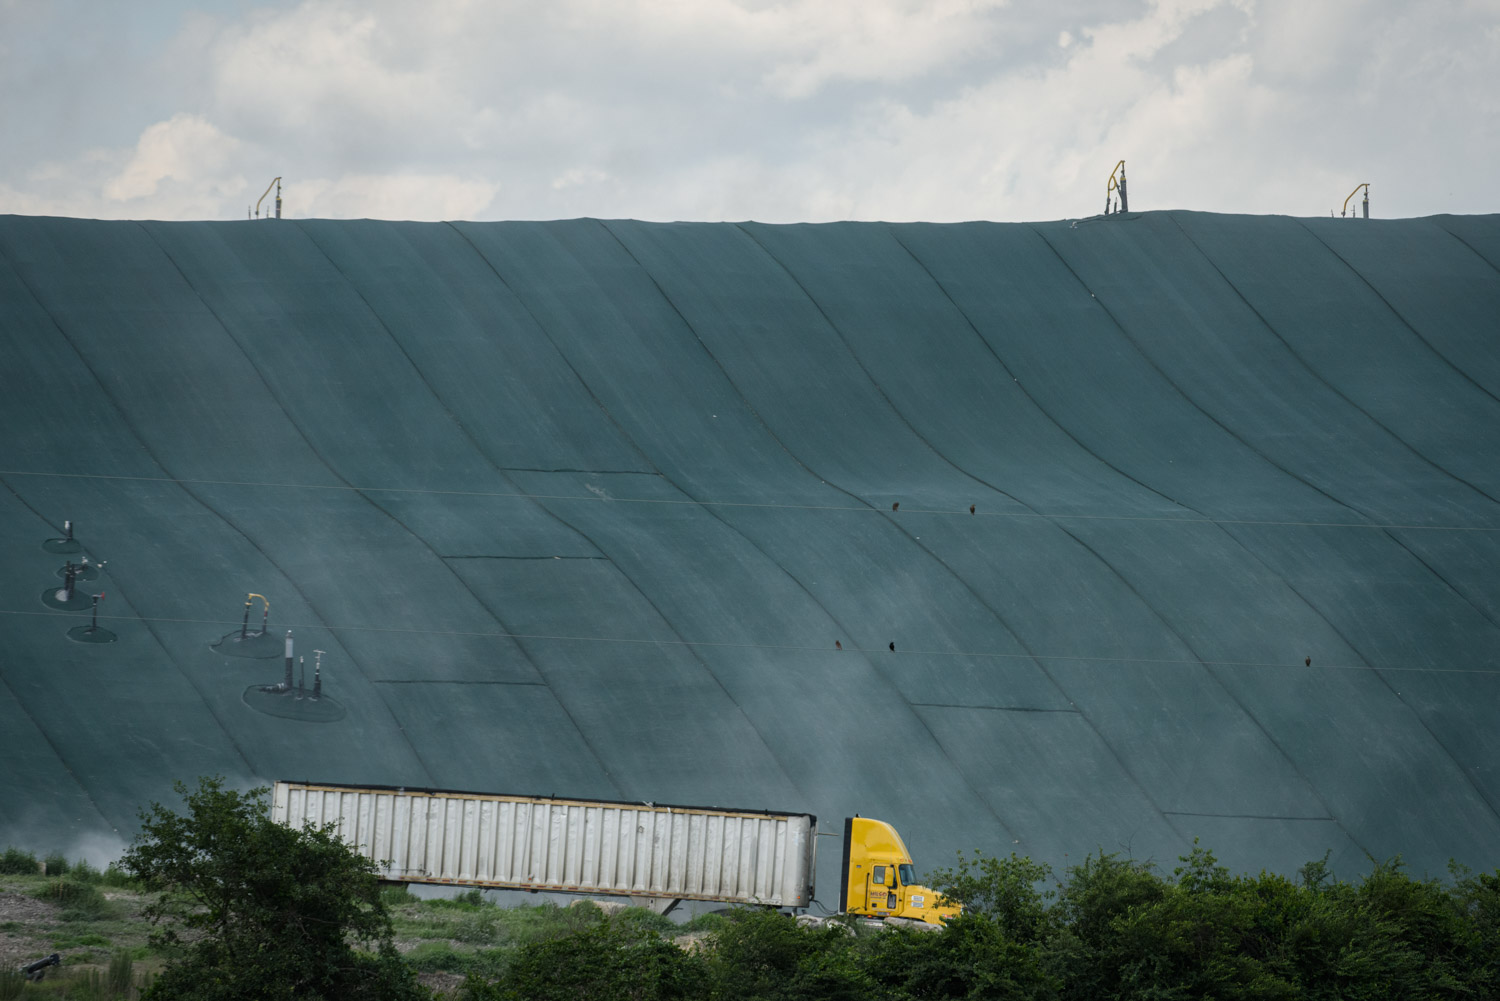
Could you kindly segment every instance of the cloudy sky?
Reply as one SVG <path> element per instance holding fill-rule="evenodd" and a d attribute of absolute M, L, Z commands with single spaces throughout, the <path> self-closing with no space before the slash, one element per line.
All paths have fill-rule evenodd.
<path fill-rule="evenodd" d="M 283 174 L 287 216 L 464 219 L 629 217 L 658 220 L 1025 220 L 1074 218 L 1102 211 L 1110 168 L 1126 159 L 1132 206 L 1323 216 L 1366 180 L 1377 217 L 1500 211 L 1500 0 L 425 0 L 136 0 L 0 0 L 0 212 L 113 218 L 242 219 L 273 177 Z"/>

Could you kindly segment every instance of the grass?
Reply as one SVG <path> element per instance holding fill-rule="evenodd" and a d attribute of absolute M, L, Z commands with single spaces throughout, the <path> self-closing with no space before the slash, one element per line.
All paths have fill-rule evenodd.
<path fill-rule="evenodd" d="M 117 989 L 126 968 L 136 984 L 160 968 L 169 958 L 148 944 L 152 927 L 139 913 L 149 898 L 128 875 L 113 865 L 101 871 L 80 860 L 70 865 L 56 853 L 40 861 L 30 853 L 13 849 L 0 855 L 0 891 L 17 893 L 59 905 L 44 920 L 0 922 L 0 931 L 32 938 L 37 958 L 54 951 L 64 954 L 64 968 L 50 971 L 43 982 L 15 986 L 15 994 L 0 970 L 0 1001 L 10 998 L 107 999 L 134 997 Z M 607 920 L 602 909 L 586 899 L 564 907 L 550 902 L 535 906 L 500 908 L 475 889 L 447 899 L 419 899 L 401 885 L 382 888 L 381 898 L 391 914 L 395 935 L 412 967 L 419 972 L 470 975 L 492 980 L 503 974 L 516 950 L 525 944 L 562 938 Z M 715 927 L 725 919 L 718 915 L 703 915 L 682 926 L 645 908 L 629 907 L 616 912 L 610 921 L 668 938 Z"/>
<path fill-rule="evenodd" d="M 42 868 L 33 854 L 11 846 L 0 854 L 0 874 L 9 875 L 30 875 L 39 873 Z"/>
<path fill-rule="evenodd" d="M 39 899 L 54 901 L 62 906 L 61 920 L 65 922 L 84 922 L 101 920 L 113 916 L 116 910 L 96 885 L 69 877 L 47 879 L 31 893 Z"/>
<path fill-rule="evenodd" d="M 517 948 L 530 943 L 566 937 L 606 921 L 604 910 L 587 900 L 563 908 L 554 903 L 505 908 L 484 901 L 476 890 L 446 899 L 417 900 L 399 886 L 385 890 L 382 896 L 390 909 L 397 940 L 416 943 L 405 956 L 418 972 L 441 972 L 480 976 L 492 980 L 503 972 Z M 608 919 L 639 931 L 669 938 L 719 927 L 726 919 L 718 914 L 700 915 L 682 926 L 646 908 L 626 907 Z"/>

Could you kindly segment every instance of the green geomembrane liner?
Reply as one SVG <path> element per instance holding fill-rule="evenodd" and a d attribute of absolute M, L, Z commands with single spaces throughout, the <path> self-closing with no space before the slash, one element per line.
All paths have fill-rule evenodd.
<path fill-rule="evenodd" d="M 211 649 L 222 656 L 253 659 L 270 659 L 280 657 L 284 654 L 284 641 L 282 636 L 268 631 L 250 631 L 246 632 L 236 629 L 224 635 L 210 644 Z"/>
<path fill-rule="evenodd" d="M 325 723 L 338 721 L 345 716 L 345 708 L 334 699 L 325 695 L 314 697 L 310 692 L 294 690 L 276 691 L 273 686 L 252 686 L 244 690 L 243 697 L 244 704 L 255 711 L 271 716 L 311 723 Z"/>
<path fill-rule="evenodd" d="M 1371 221 L 1153 212 L 1078 222 L 930 224 L 395 223 L 374 221 L 116 222 L 0 216 L 0 750 L 0 839 L 44 851 L 98 831 L 129 840 L 140 807 L 199 774 L 648 801 L 815 813 L 826 832 L 856 812 L 892 822 L 926 871 L 974 849 L 1067 865 L 1100 848 L 1171 867 L 1197 837 L 1235 870 L 1293 872 L 1325 853 L 1341 878 L 1400 851 L 1414 872 L 1442 875 L 1449 857 L 1486 871 L 1500 862 L 1500 216 Z M 110 646 L 69 641 L 88 618 L 44 608 L 65 518 L 108 558 Z M 336 682 L 336 702 L 260 690 L 281 680 L 285 633 Z M 279 625 L 240 641 L 246 594 L 264 595 Z M 819 900 L 836 900 L 837 845 L 820 837 Z"/>

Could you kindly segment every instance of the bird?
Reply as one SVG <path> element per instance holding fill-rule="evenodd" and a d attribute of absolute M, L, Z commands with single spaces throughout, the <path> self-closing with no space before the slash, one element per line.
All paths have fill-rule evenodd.
<path fill-rule="evenodd" d="M 895 649 L 895 645 L 892 640 L 889 644 L 889 648 L 892 653 Z"/>
<path fill-rule="evenodd" d="M 835 642 L 835 646 L 837 650 L 842 650 L 841 641 L 837 640 Z"/>
<path fill-rule="evenodd" d="M 1310 666 L 1311 662 L 1310 655 L 1305 658 L 1305 666 Z"/>
<path fill-rule="evenodd" d="M 892 504 L 892 511 L 894 512 L 899 509 L 899 501 Z"/>
<path fill-rule="evenodd" d="M 971 504 L 969 508 L 969 512 L 972 516 L 975 512 L 976 506 Z"/>

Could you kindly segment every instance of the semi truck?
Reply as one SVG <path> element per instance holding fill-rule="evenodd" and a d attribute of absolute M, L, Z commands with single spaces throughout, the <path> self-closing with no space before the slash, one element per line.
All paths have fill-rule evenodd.
<path fill-rule="evenodd" d="M 377 865 L 382 881 L 621 896 L 665 914 L 684 899 L 800 910 L 812 906 L 818 831 L 815 815 L 596 800 L 282 780 L 272 787 L 272 820 L 293 827 L 332 825 L 343 842 Z M 897 831 L 887 822 L 855 816 L 844 821 L 839 911 L 877 919 L 906 918 L 937 924 L 960 910 L 915 881 L 914 863 Z"/>

